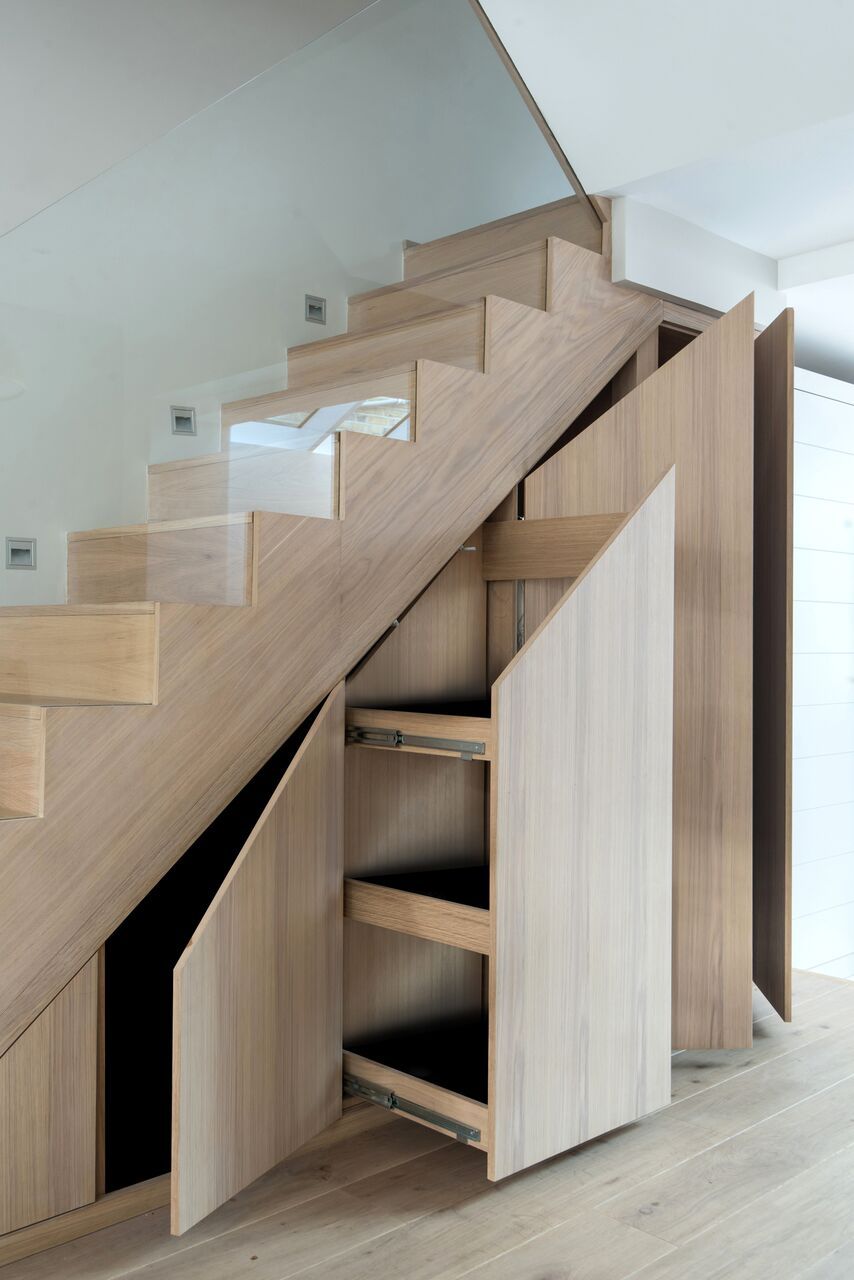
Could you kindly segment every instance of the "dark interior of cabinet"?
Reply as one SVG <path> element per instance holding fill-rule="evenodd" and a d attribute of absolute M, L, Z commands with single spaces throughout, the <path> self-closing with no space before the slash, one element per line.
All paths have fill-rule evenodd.
<path fill-rule="evenodd" d="M 104 1109 L 105 1191 L 113 1191 L 168 1172 L 170 1167 L 172 1042 L 172 973 L 175 965 L 283 775 L 314 718 L 314 712 L 279 749 L 109 938 L 105 946 L 104 1035 Z"/>
<path fill-rule="evenodd" d="M 471 1016 L 438 1020 L 392 1034 L 356 1038 L 346 1045 L 347 1049 L 366 1058 L 453 1092 L 486 1104 L 488 1089 L 488 1020 L 485 1011 Z"/>
<path fill-rule="evenodd" d="M 353 744 L 345 752 L 345 876 L 445 901 L 489 909 L 488 829 L 489 764 L 464 760 L 450 751 L 447 756 L 376 750 Z M 486 961 L 480 954 L 346 919 L 344 934 L 344 1048 L 363 1057 L 479 1101 L 486 1102 L 488 1050 Z M 490 718 L 491 710 L 487 657 L 488 599 L 482 572 L 479 531 L 466 540 L 467 550 L 460 550 L 347 682 L 347 705 L 438 715 Z"/>
<path fill-rule="evenodd" d="M 658 362 L 660 368 L 687 346 L 700 334 L 696 331 L 673 325 L 666 324 L 659 327 L 658 336 Z"/>

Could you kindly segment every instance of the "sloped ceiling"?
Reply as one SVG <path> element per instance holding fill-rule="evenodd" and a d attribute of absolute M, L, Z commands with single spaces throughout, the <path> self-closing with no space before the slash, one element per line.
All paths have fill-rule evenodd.
<path fill-rule="evenodd" d="M 368 0 L 133 0 L 4 0 L 0 6 L 0 120 L 0 235 L 368 6 Z"/>

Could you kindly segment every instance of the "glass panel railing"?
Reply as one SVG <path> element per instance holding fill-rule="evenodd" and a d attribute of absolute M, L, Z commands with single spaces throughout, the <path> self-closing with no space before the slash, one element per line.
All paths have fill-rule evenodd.
<path fill-rule="evenodd" d="M 333 396 L 257 407 L 257 396 L 281 395 L 288 382 L 286 349 L 346 330 L 348 298 L 401 280 L 403 241 L 423 242 L 572 195 L 570 187 L 470 7 L 458 0 L 378 0 L 366 10 L 0 239 L 0 510 L 5 536 L 38 539 L 37 572 L 0 572 L 0 603 L 50 603 L 64 599 L 66 532 L 144 521 L 148 465 L 198 462 L 196 480 L 231 508 L 274 502 L 272 475 L 296 454 L 317 502 L 334 511 L 334 438 L 341 431 L 362 431 L 397 439 L 413 437 L 410 393 L 376 378 L 373 386 L 338 389 Z M 227 450 L 225 487 L 212 485 L 219 463 L 199 462 Z M 246 409 L 221 418 L 221 407 L 237 401 Z M 264 472 L 263 483 L 245 482 L 253 468 Z M 175 405 L 184 430 L 172 434 Z"/>

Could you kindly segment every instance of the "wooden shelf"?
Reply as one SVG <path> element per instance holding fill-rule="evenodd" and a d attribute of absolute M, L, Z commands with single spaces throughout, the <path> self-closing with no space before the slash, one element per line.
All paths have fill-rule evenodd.
<path fill-rule="evenodd" d="M 488 906 L 489 868 L 483 865 L 345 879 L 345 916 L 364 923 L 488 955 L 491 948 L 490 918 Z"/>
<path fill-rule="evenodd" d="M 344 1049 L 344 1075 L 379 1093 L 394 1094 L 400 1101 L 400 1113 L 408 1118 L 460 1137 L 453 1126 L 460 1125 L 479 1132 L 480 1137 L 466 1139 L 480 1150 L 487 1150 L 488 1023 L 484 1016 L 434 1023 L 395 1034 L 361 1040 Z M 429 1117 L 407 1110 L 407 1103 L 433 1114 Z M 443 1118 L 453 1125 L 441 1124 Z"/>
<path fill-rule="evenodd" d="M 448 709 L 418 708 L 379 709 L 349 706 L 346 715 L 348 744 L 374 749 L 399 751 L 483 761 L 492 760 L 492 722 L 488 715 L 468 714 L 469 704 L 461 704 L 458 708 L 451 704 Z M 478 710 L 488 710 L 480 704 L 475 704 Z"/>

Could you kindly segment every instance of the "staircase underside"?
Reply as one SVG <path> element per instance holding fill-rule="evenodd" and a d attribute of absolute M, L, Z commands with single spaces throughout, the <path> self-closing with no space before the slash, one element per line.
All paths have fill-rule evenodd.
<path fill-rule="evenodd" d="M 482 373 L 419 359 L 417 371 L 417 431 L 413 442 L 342 434 L 339 520 L 259 513 L 255 519 L 256 602 L 252 607 L 165 603 L 160 606 L 158 705 L 50 707 L 45 760 L 46 802 L 44 818 L 5 821 L 0 828 L 0 933 L 5 945 L 0 977 L 0 1054 L 6 1050 L 268 757 L 372 645 L 658 325 L 663 307 L 658 300 L 611 285 L 607 261 L 597 254 L 561 241 L 550 241 L 547 313 L 498 296 L 486 299 Z M 322 382 L 325 368 L 304 351 L 301 382 Z M 357 345 L 349 344 L 344 367 L 354 377 L 362 371 Z M 370 363 L 372 334 L 364 334 L 362 353 Z"/>

